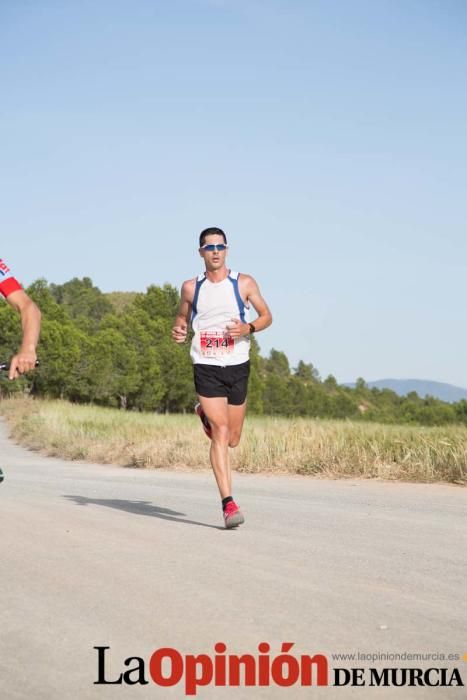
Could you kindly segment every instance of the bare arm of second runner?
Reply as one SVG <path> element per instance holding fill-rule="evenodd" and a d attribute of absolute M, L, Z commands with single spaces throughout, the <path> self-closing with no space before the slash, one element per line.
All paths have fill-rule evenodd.
<path fill-rule="evenodd" d="M 181 299 L 179 309 L 172 330 L 172 338 L 178 343 L 184 343 L 187 336 L 189 320 L 191 315 L 195 284 L 194 280 L 189 280 L 183 283 L 181 291 Z"/>
<path fill-rule="evenodd" d="M 17 290 L 8 295 L 7 302 L 16 310 L 20 313 L 23 332 L 22 344 L 18 352 L 12 359 L 10 363 L 9 379 L 16 379 L 19 375 L 34 369 L 37 357 L 36 350 L 40 332 L 41 315 L 37 306 L 23 290 Z"/>

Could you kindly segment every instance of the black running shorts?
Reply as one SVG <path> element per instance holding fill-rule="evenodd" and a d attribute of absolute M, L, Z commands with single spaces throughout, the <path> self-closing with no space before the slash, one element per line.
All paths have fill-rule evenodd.
<path fill-rule="evenodd" d="M 200 396 L 209 398 L 220 397 L 226 397 L 229 404 L 236 405 L 240 405 L 244 403 L 247 395 L 248 381 L 250 370 L 250 361 L 241 364 L 223 367 L 197 363 L 193 365 L 194 371 L 194 378 L 196 393 Z"/>

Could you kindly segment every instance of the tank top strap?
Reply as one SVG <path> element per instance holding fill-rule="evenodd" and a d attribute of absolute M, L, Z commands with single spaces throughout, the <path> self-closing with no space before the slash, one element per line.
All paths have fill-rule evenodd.
<path fill-rule="evenodd" d="M 202 285 L 205 281 L 206 277 L 204 273 L 201 274 L 196 277 L 196 282 L 194 296 L 192 304 L 192 312 L 191 321 L 193 321 L 196 316 L 198 312 L 197 307 L 199 292 Z"/>
<path fill-rule="evenodd" d="M 239 291 L 239 287 L 238 283 L 239 273 L 231 270 L 229 272 L 228 278 L 231 282 L 239 310 L 240 318 L 243 323 L 247 322 L 246 321 L 245 316 L 245 305 Z"/>

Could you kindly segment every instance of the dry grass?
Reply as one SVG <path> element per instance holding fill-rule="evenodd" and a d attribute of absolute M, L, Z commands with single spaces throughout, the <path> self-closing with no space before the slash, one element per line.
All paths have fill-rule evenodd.
<path fill-rule="evenodd" d="M 462 426 L 435 428 L 396 426 L 360 422 L 260 417 L 248 417 L 241 444 L 232 454 L 233 467 L 242 472 L 281 472 L 332 477 L 357 477 L 395 479 L 414 481 L 443 481 L 463 484 L 467 483 L 467 428 Z M 73 405 L 66 402 L 11 399 L 0 402 L 0 411 L 10 425 L 13 437 L 19 442 L 32 448 L 63 458 L 145 467 L 172 468 L 176 467 L 209 468 L 208 443 L 195 416 L 142 414 L 88 406 Z"/>

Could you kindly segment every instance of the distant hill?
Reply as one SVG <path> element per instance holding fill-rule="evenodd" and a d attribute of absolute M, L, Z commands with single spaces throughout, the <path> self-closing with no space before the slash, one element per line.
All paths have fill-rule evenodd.
<path fill-rule="evenodd" d="M 417 392 L 418 395 L 423 398 L 427 395 L 433 396 L 443 401 L 450 403 L 456 402 L 463 399 L 467 399 L 467 389 L 450 384 L 427 380 L 411 379 L 382 379 L 366 383 L 371 388 L 375 387 L 379 389 L 390 389 L 402 397 L 413 391 Z M 349 383 L 344 386 L 355 387 L 355 383 Z"/>

